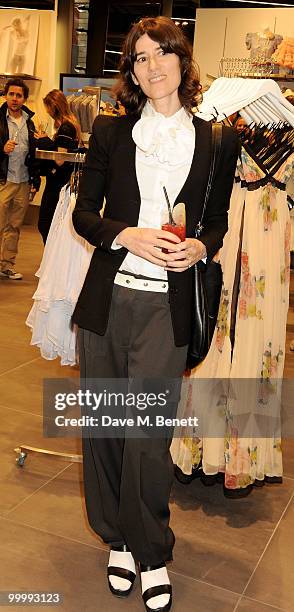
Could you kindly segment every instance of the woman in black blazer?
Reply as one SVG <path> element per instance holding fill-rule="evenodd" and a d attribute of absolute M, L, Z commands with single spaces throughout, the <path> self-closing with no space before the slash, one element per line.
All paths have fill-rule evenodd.
<path fill-rule="evenodd" d="M 163 379 L 179 379 L 184 371 L 192 317 L 192 266 L 201 258 L 211 259 L 220 247 L 227 228 L 227 214 L 238 149 L 237 136 L 228 128 L 224 128 L 221 151 L 206 211 L 201 241 L 195 238 L 195 227 L 200 218 L 209 174 L 211 151 L 211 125 L 192 116 L 192 108 L 200 88 L 189 45 L 180 29 L 167 17 L 142 19 L 133 26 L 125 41 L 116 93 L 127 112 L 126 116 L 113 119 L 102 117 L 96 118 L 73 220 L 75 230 L 96 247 L 73 317 L 79 328 L 81 379 L 102 379 L 128 379 L 132 389 L 138 389 L 143 378 L 154 382 L 148 389 L 156 394 L 166 388 Z M 173 466 L 169 452 L 170 434 L 144 435 L 117 437 L 114 428 L 109 439 L 95 437 L 98 431 L 88 428 L 83 438 L 85 495 L 89 521 L 92 527 L 111 547 L 108 571 L 109 588 L 117 596 L 127 596 L 131 591 L 136 573 L 135 562 L 139 562 L 143 599 L 147 610 L 167 611 L 171 608 L 172 594 L 165 563 L 171 560 L 175 536 L 169 526 L 169 497 L 173 476 Z M 182 242 L 173 234 L 161 229 L 160 212 L 166 205 L 162 187 L 164 183 L 172 203 L 184 202 L 186 206 L 186 240 Z M 165 415 L 174 414 L 178 388 L 174 384 L 174 400 L 167 403 Z M 158 402 L 154 412 L 163 413 Z M 162 250 L 169 240 L 168 253 Z M 100 213 L 105 198 L 103 218 Z"/>

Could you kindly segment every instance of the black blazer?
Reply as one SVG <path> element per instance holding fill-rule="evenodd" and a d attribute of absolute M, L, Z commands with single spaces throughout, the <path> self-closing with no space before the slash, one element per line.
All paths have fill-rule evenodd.
<path fill-rule="evenodd" d="M 138 119 L 131 117 L 110 118 L 101 116 L 95 119 L 86 162 L 80 185 L 79 195 L 73 215 L 73 223 L 77 232 L 96 247 L 72 320 L 83 328 L 103 335 L 107 328 L 114 278 L 127 253 L 127 249 L 111 250 L 111 245 L 116 236 L 127 226 L 137 226 L 140 207 L 140 194 L 136 176 L 135 163 L 136 146 L 132 138 L 132 128 Z M 207 205 L 204 220 L 204 228 L 201 238 L 207 249 L 209 261 L 222 245 L 223 237 L 227 230 L 227 216 L 238 151 L 238 142 L 235 132 L 230 128 L 224 127 L 221 150 L 213 184 Z M 201 216 L 210 166 L 211 152 L 211 124 L 200 119 L 193 118 L 196 142 L 194 154 L 189 174 L 175 202 L 186 202 L 186 227 L 187 237 L 195 237 L 195 227 Z M 192 269 L 180 273 L 168 272 L 170 306 L 175 342 L 177 346 L 188 344 L 190 336 L 192 301 Z M 104 195 L 106 200 L 103 219 L 99 213 L 103 206 Z"/>
<path fill-rule="evenodd" d="M 39 190 L 41 181 L 40 176 L 38 160 L 35 159 L 35 155 L 36 141 L 34 137 L 35 127 L 32 118 L 34 114 L 29 108 L 24 105 L 21 108 L 27 113 L 28 117 L 26 123 L 28 132 L 29 150 L 25 160 L 25 164 L 28 168 L 29 176 L 29 184 Z M 0 184 L 5 184 L 7 179 L 9 156 L 4 153 L 4 147 L 9 137 L 9 130 L 6 116 L 7 110 L 7 101 L 1 106 L 0 113 Z"/>
<path fill-rule="evenodd" d="M 40 164 L 40 174 L 46 176 L 46 185 L 45 189 L 53 194 L 54 201 L 56 200 L 56 196 L 64 185 L 69 181 L 74 166 L 75 165 L 69 162 L 65 162 L 60 166 L 53 161 L 49 160 L 43 160 Z M 48 150 L 57 151 L 59 146 L 70 152 L 78 149 L 78 143 L 76 127 L 69 121 L 65 120 L 59 127 L 55 134 L 53 139 L 47 136 L 38 139 L 38 148 L 42 150 Z"/>

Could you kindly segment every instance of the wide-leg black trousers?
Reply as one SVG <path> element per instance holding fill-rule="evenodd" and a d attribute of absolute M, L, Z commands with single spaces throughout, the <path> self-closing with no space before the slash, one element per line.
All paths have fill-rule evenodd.
<path fill-rule="evenodd" d="M 89 429 L 89 435 L 83 439 L 85 497 L 89 523 L 95 532 L 109 545 L 127 544 L 136 560 L 146 564 L 155 564 L 171 559 L 175 537 L 169 525 L 169 499 L 173 476 L 173 463 L 169 452 L 170 438 L 94 438 Z M 187 347 L 175 347 L 168 298 L 168 294 L 133 290 L 114 285 L 108 328 L 104 337 L 84 329 L 79 329 L 79 339 L 81 374 L 82 379 L 107 378 L 181 378 L 185 367 Z"/>

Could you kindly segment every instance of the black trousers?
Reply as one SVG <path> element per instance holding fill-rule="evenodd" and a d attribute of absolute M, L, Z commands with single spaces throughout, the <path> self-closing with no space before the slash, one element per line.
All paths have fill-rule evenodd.
<path fill-rule="evenodd" d="M 39 212 L 38 229 L 42 237 L 44 245 L 45 245 L 53 218 L 59 199 L 60 192 L 62 188 L 69 180 L 71 172 L 71 164 L 65 163 L 63 166 L 57 169 L 56 173 L 47 175 L 45 188 L 43 193 Z"/>
<path fill-rule="evenodd" d="M 48 235 L 54 214 L 59 198 L 60 189 L 63 187 L 57 184 L 52 188 L 50 190 L 46 184 L 42 198 L 39 212 L 38 229 L 42 237 L 44 245 L 45 245 Z"/>
<path fill-rule="evenodd" d="M 173 463 L 169 452 L 170 438 L 112 438 L 104 439 L 92 437 L 89 429 L 89 437 L 83 438 L 85 498 L 89 523 L 94 530 L 109 545 L 127 544 L 136 560 L 146 564 L 155 564 L 172 559 L 172 551 L 175 539 L 169 524 L 169 499 L 173 478 Z M 114 285 L 108 328 L 104 337 L 80 328 L 79 334 L 81 377 L 85 379 L 102 378 L 181 378 L 185 367 L 187 347 L 176 347 L 174 343 L 169 304 L 167 294 L 132 290 Z"/>

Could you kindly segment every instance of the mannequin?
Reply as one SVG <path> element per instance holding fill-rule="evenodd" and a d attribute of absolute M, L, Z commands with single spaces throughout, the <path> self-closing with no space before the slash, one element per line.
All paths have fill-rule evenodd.
<path fill-rule="evenodd" d="M 253 33 L 247 33 L 246 36 L 245 43 L 248 50 L 250 50 L 250 59 L 256 61 L 261 62 L 265 62 L 269 60 L 283 39 L 283 36 L 274 34 L 268 26 L 264 26 L 261 31 Z"/>
<path fill-rule="evenodd" d="M 266 38 L 272 40 L 275 36 L 268 26 L 266 26 L 258 33 L 261 38 Z"/>

